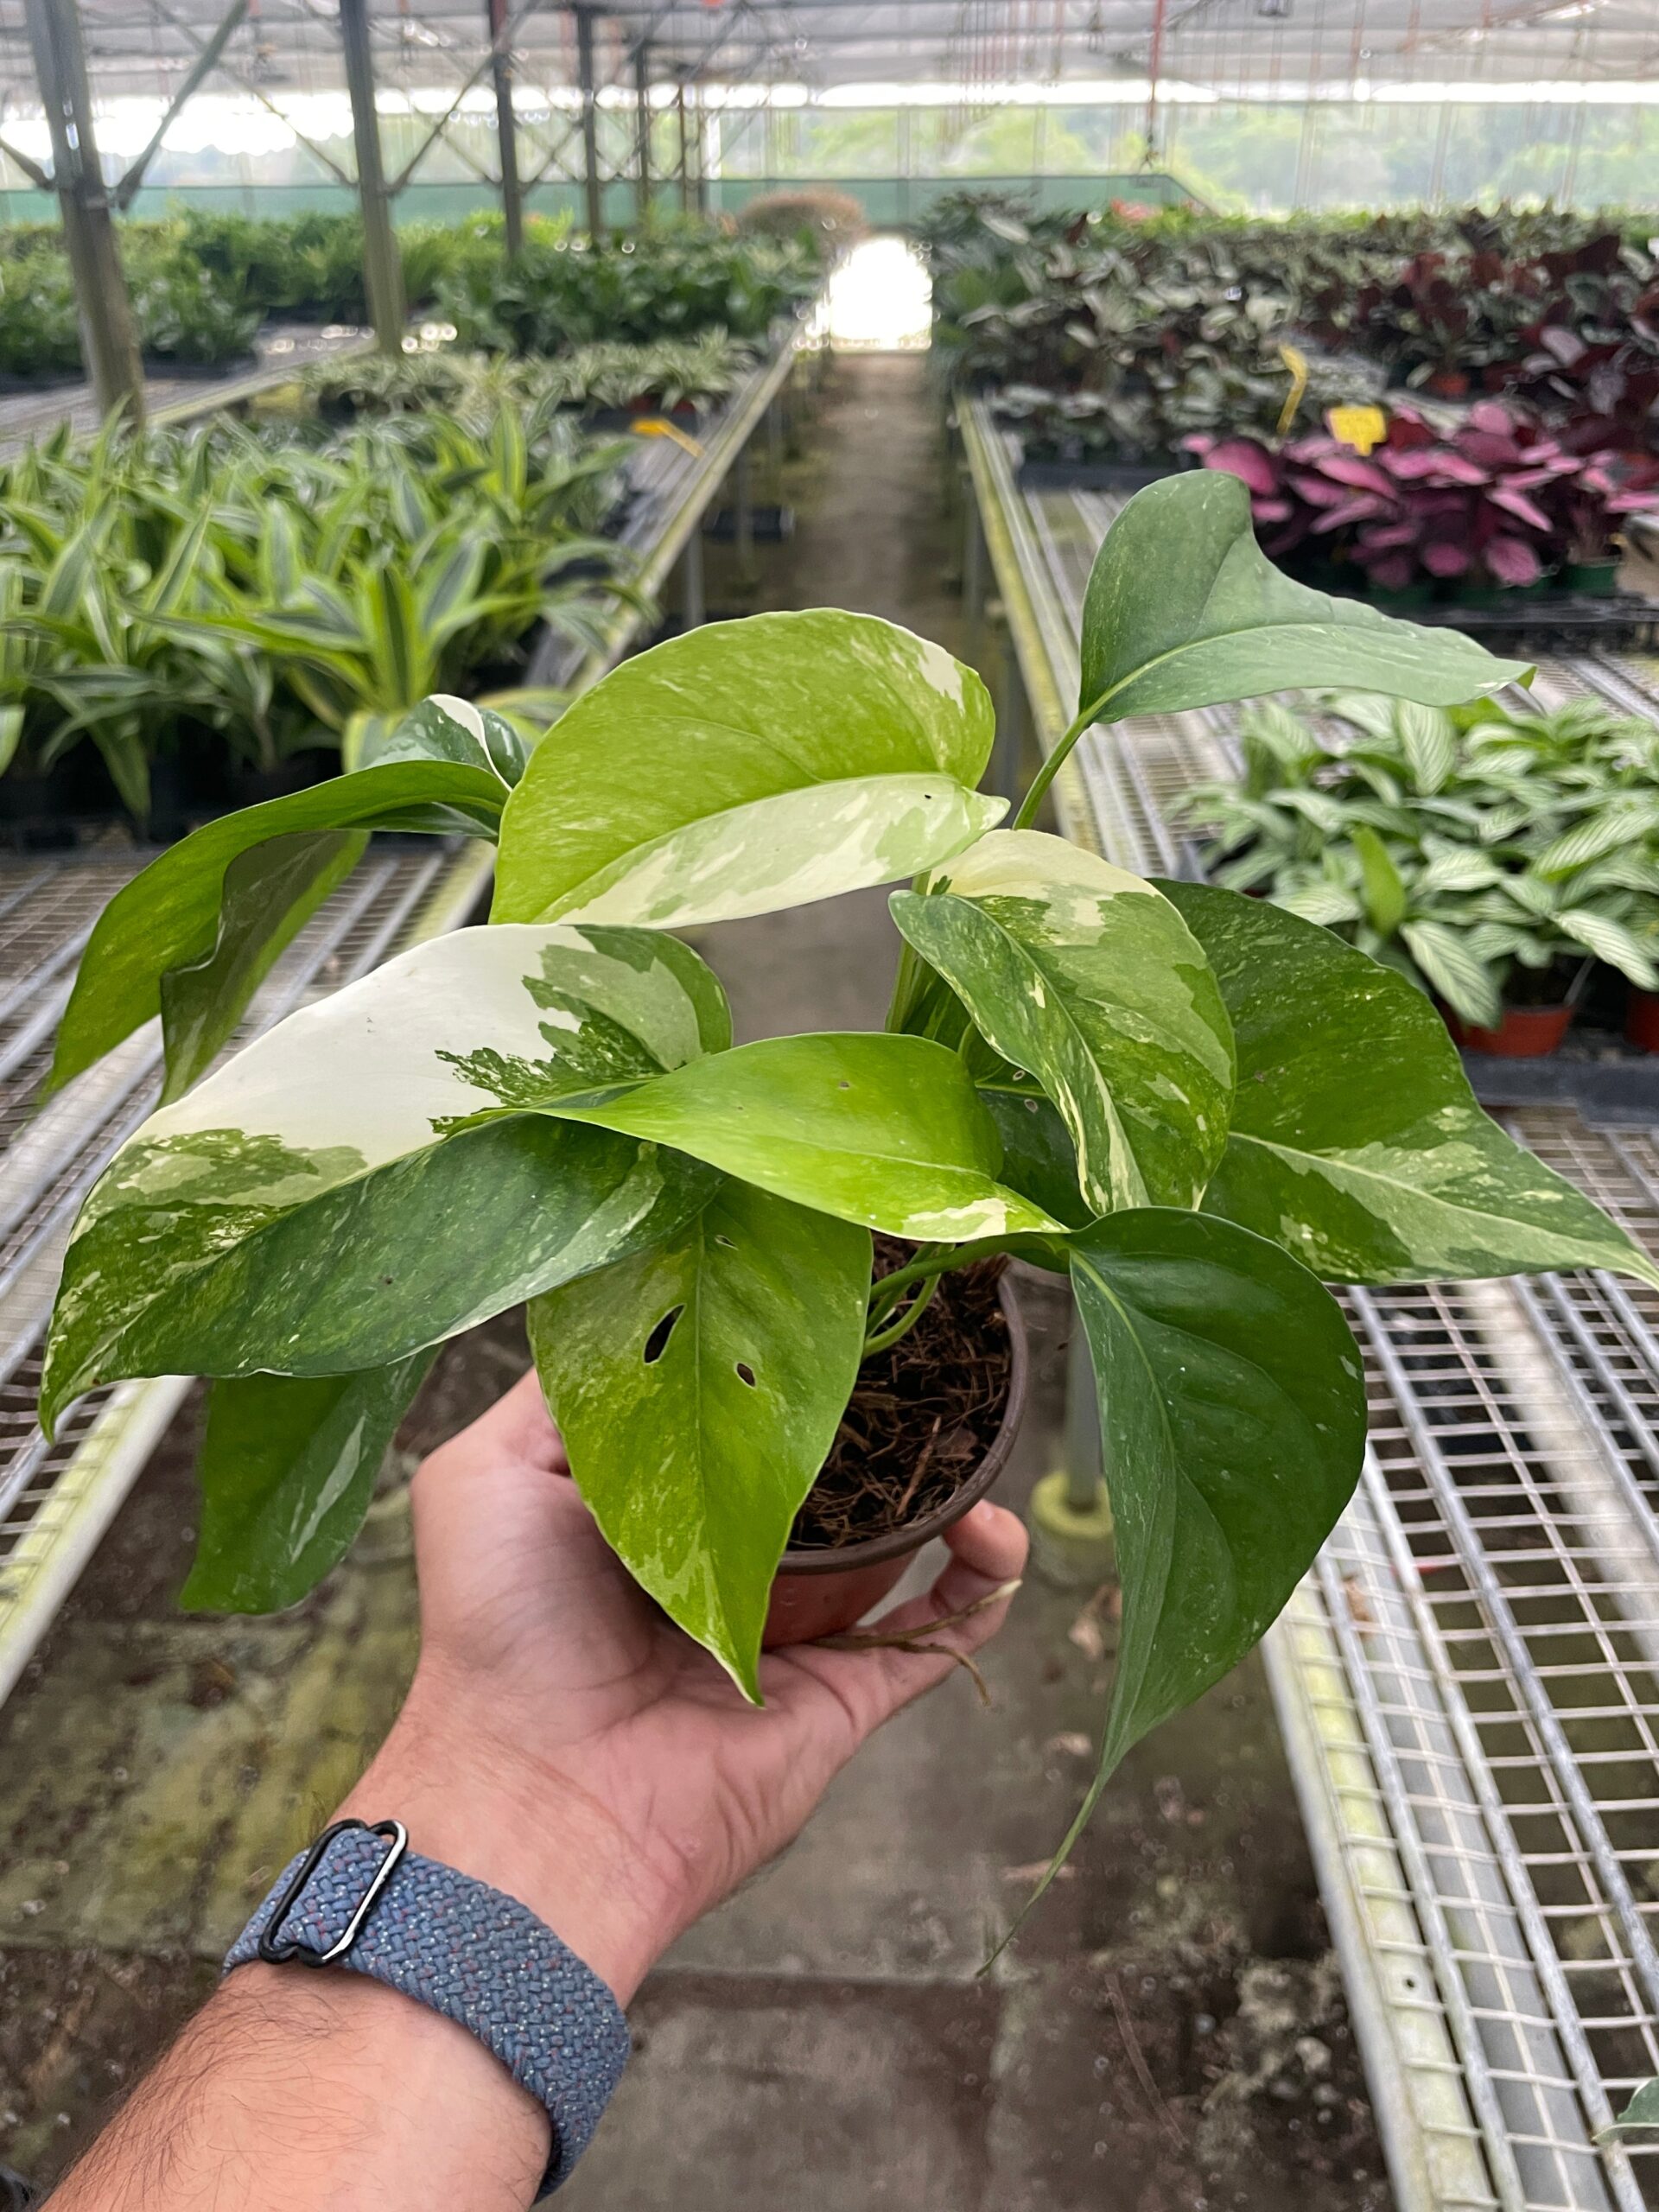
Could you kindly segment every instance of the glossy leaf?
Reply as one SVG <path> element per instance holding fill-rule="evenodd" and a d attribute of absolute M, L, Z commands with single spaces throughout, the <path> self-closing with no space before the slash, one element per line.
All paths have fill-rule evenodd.
<path fill-rule="evenodd" d="M 450 695 L 434 694 L 363 743 L 359 766 L 365 767 L 389 760 L 439 760 L 480 767 L 512 788 L 520 780 L 531 751 L 521 734 L 502 715 Z"/>
<path fill-rule="evenodd" d="M 1095 1217 L 1081 1193 L 1075 1148 L 1058 1111 L 1047 1097 L 1020 1090 L 998 1090 L 982 1087 L 979 1095 L 996 1128 L 1003 1147 L 1001 1180 L 1069 1228 L 1080 1228 Z M 1063 1269 L 1066 1264 L 1063 1255 L 1058 1263 Z"/>
<path fill-rule="evenodd" d="M 730 1179 L 676 1236 L 646 1252 L 534 1300 L 529 1312 L 532 1348 L 549 1402 L 566 1443 L 575 1478 L 607 1539 L 640 1585 L 758 1700 L 758 1655 L 772 1581 L 794 1516 L 829 1452 L 861 1360 L 872 1255 L 868 1232 Z"/>
<path fill-rule="evenodd" d="M 266 1612 L 296 1604 L 338 1562 L 362 1525 L 386 1451 L 434 1357 L 429 1350 L 368 1372 L 310 1379 L 258 1374 L 213 1385 L 198 1471 L 202 1495 L 196 1559 L 179 1602 L 186 1611 Z"/>
<path fill-rule="evenodd" d="M 475 834 L 492 835 L 505 797 L 505 786 L 493 772 L 461 764 L 435 761 L 391 761 L 208 822 L 167 849 L 120 890 L 104 910 L 88 943 L 57 1039 L 48 1090 L 63 1085 L 161 1010 L 161 979 L 168 970 L 210 957 L 218 938 L 226 870 L 240 855 L 277 837 L 316 830 L 471 827 Z"/>
<path fill-rule="evenodd" d="M 1003 804 L 973 791 L 989 754 L 995 716 L 981 679 L 938 647 L 874 616 L 817 610 L 765 614 L 699 628 L 625 662 L 573 703 L 557 725 L 557 740 L 534 754 L 505 816 L 493 915 L 506 922 L 579 918 L 677 926 L 768 912 L 912 874 L 960 851 L 1001 817 Z"/>
<path fill-rule="evenodd" d="M 1080 707 L 1092 721 L 1166 713 L 1255 696 L 1285 688 L 1351 685 L 1432 705 L 1454 705 L 1525 674 L 1527 664 L 1497 659 L 1456 630 L 1424 628 L 1388 617 L 1363 601 L 1319 594 L 1282 575 L 1258 549 L 1252 532 L 1249 493 L 1237 477 L 1207 469 L 1176 474 L 1147 486 L 1127 503 L 1097 552 L 1084 602 Z"/>
<path fill-rule="evenodd" d="M 1043 1885 L 1071 1848 L 1116 1767 L 1133 1744 L 1198 1697 L 1250 1650 L 1274 1619 L 1346 1505 L 1358 1478 L 1365 1438 L 1365 1404 L 1360 1356 L 1333 1298 L 1288 1254 L 1230 1223 L 1169 1209 L 1114 1214 L 1072 1239 L 1071 1279 L 1095 1371 L 1123 1601 L 1116 1665 L 1097 1775 Z"/>
<path fill-rule="evenodd" d="M 326 898 L 354 868 L 368 841 L 366 831 L 323 830 L 289 834 L 249 849 L 232 859 L 224 875 L 217 940 L 207 958 L 168 971 L 159 983 L 166 1068 L 162 1100 L 168 1103 L 182 1094 L 207 1069 L 236 1027 L 257 988 L 276 958 Z"/>
<path fill-rule="evenodd" d="M 1659 2128 L 1659 2077 L 1641 2083 L 1632 2093 L 1624 2109 L 1601 2134 L 1605 2135 L 1627 2128 Z"/>
<path fill-rule="evenodd" d="M 1325 1280 L 1379 1284 L 1597 1266 L 1659 1281 L 1659 1270 L 1589 1199 L 1502 1131 L 1478 1107 L 1443 1023 L 1425 995 L 1406 979 L 1321 929 L 1268 903 L 1206 887 L 1164 884 L 1208 955 L 1233 1019 L 1240 1071 L 1227 1150 L 1204 1205 L 1282 1243 Z"/>
<path fill-rule="evenodd" d="M 1147 883 L 1057 837 L 1027 831 L 994 833 L 936 874 L 937 890 L 893 893 L 891 908 L 902 935 L 950 984 L 996 1052 L 1035 1077 L 1058 1108 L 1076 1149 L 1082 1192 L 1095 1214 L 1144 1204 L 1195 1206 L 1224 1145 L 1234 1073 L 1230 1022 L 1204 955 L 1176 910 Z"/>
<path fill-rule="evenodd" d="M 544 1120 L 540 1110 L 560 1097 L 601 1095 L 727 1042 L 728 1017 L 717 983 L 687 947 L 648 932 L 514 928 L 461 931 L 421 945 L 327 1000 L 289 1018 L 138 1130 L 95 1185 L 76 1224 L 54 1319 L 41 1406 L 48 1425 L 70 1399 L 99 1382 L 141 1373 L 339 1373 L 383 1365 L 668 1231 L 705 1197 L 711 1179 L 690 1161 L 596 1131 Z"/>
<path fill-rule="evenodd" d="M 557 1104 L 548 1109 L 677 1149 L 784 1198 L 904 1238 L 952 1243 L 1055 1230 L 1060 1224 L 996 1179 L 1001 1152 L 997 1135 L 957 1056 L 930 1040 L 897 1035 L 846 1033 L 766 1039 L 688 1065 L 609 1100 Z"/>

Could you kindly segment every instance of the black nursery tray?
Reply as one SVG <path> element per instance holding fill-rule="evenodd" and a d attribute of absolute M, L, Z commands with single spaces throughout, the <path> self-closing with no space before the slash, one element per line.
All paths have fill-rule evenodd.
<path fill-rule="evenodd" d="M 756 504 L 752 509 L 752 533 L 756 542 L 782 542 L 793 537 L 795 516 L 792 507 L 773 504 Z M 703 537 L 716 543 L 734 543 L 738 536 L 736 509 L 727 507 L 710 513 L 703 526 Z"/>
<path fill-rule="evenodd" d="M 1404 619 L 1421 626 L 1454 627 L 1485 643 L 1570 653 L 1605 646 L 1659 652 L 1659 602 L 1621 588 L 1608 596 L 1573 594 L 1517 595 L 1513 605 L 1475 606 L 1453 601 L 1400 609 Z M 1364 594 L 1341 593 L 1374 605 Z"/>
<path fill-rule="evenodd" d="M 1478 1098 L 1487 1107 L 1516 1107 L 1541 1104 L 1573 1105 L 1589 1123 L 1659 1122 L 1659 1055 L 1636 1052 L 1609 1034 L 1573 1034 L 1557 1053 L 1536 1059 L 1512 1059 L 1464 1049 L 1459 1056 Z"/>
<path fill-rule="evenodd" d="M 1181 470 L 1181 464 L 1168 463 L 1154 466 L 1134 466 L 1127 464 L 1021 461 L 1015 479 L 1020 491 L 1059 491 L 1088 490 L 1132 493 Z"/>

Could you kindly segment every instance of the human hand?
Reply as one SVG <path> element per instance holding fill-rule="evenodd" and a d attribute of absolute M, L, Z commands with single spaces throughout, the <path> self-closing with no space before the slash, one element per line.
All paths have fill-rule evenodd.
<path fill-rule="evenodd" d="M 423 1643 L 414 1686 L 385 1747 L 341 1810 L 372 1821 L 394 1815 L 408 1825 L 413 1847 L 506 1891 L 536 1910 L 626 2001 L 650 1965 L 673 1938 L 796 1836 L 835 1775 L 873 1731 L 996 1633 L 1007 1610 L 1006 1595 L 928 1635 L 929 1624 L 966 1611 L 1018 1578 L 1026 1556 L 1025 1530 L 1014 1514 L 983 1502 L 946 1535 L 951 1557 L 931 1592 L 883 1617 L 880 1630 L 926 1637 L 935 1650 L 806 1645 L 765 1655 L 760 1670 L 765 1707 L 750 1707 L 717 1663 L 674 1627 L 625 1572 L 582 1503 L 532 1370 L 492 1409 L 422 1465 L 412 1492 Z"/>

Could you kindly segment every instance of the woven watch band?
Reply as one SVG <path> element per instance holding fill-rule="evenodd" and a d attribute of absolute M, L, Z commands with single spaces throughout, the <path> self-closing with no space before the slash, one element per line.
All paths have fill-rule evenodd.
<path fill-rule="evenodd" d="M 625 2069 L 631 2045 L 623 2014 L 607 1986 L 524 1905 L 480 1881 L 402 1847 L 402 1828 L 389 1821 L 374 1828 L 342 1822 L 290 1862 L 226 1956 L 225 1972 L 263 1957 L 340 1966 L 394 1987 L 464 2027 L 486 2044 L 549 2113 L 554 2138 L 543 2194 L 563 2183 L 584 2150 Z"/>

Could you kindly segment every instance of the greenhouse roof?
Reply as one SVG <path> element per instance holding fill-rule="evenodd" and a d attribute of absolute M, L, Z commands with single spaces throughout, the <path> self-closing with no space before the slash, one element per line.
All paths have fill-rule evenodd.
<path fill-rule="evenodd" d="M 1651 99 L 1659 73 L 1659 33 L 1650 0 L 620 0 L 595 11 L 601 79 L 619 85 L 630 76 L 632 45 L 648 38 L 655 81 L 776 88 L 785 99 L 862 86 L 869 94 L 931 87 L 938 97 L 1038 97 L 1046 85 L 1084 100 L 1142 98 L 1154 67 L 1171 98 L 1337 98 Z M 96 97 L 169 97 L 192 67 L 225 11 L 226 0 L 80 0 Z M 251 0 L 207 87 L 253 86 L 276 104 L 338 90 L 343 80 L 336 9 L 326 0 Z M 488 67 L 489 0 L 370 0 L 379 81 L 385 93 L 451 97 Z M 569 88 L 576 75 L 573 10 L 556 0 L 505 1 L 505 38 L 525 90 Z M 20 0 L 0 0 L 0 117 L 38 109 Z"/>

